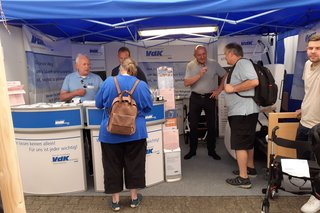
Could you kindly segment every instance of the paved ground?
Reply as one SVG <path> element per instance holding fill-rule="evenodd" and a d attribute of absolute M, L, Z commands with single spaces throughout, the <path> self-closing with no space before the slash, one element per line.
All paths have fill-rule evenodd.
<path fill-rule="evenodd" d="M 144 198 L 140 206 L 135 209 L 131 209 L 129 206 L 129 197 L 122 197 L 121 208 L 120 212 L 137 213 L 209 213 L 254 213 L 261 212 L 262 197 L 257 196 L 219 197 L 157 197 L 149 196 Z M 98 196 L 26 196 L 25 198 L 26 208 L 28 213 L 101 213 L 112 212 L 109 206 L 110 197 Z M 308 200 L 307 196 L 280 196 L 270 202 L 270 213 L 291 213 L 300 212 L 301 205 Z"/>

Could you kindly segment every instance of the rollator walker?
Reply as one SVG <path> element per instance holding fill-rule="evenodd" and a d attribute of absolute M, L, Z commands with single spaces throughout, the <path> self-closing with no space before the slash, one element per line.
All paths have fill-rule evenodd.
<path fill-rule="evenodd" d="M 287 134 L 295 132 L 299 122 L 292 122 L 292 118 L 296 118 L 296 114 L 290 113 L 271 113 L 271 119 L 276 119 L 275 126 L 270 130 L 271 136 L 268 140 L 268 149 L 269 154 L 268 165 L 269 170 L 268 175 L 268 184 L 266 188 L 261 191 L 265 194 L 262 204 L 261 211 L 263 213 L 268 213 L 270 205 L 269 199 L 274 199 L 279 190 L 281 190 L 299 195 L 312 193 L 314 184 L 320 184 L 320 167 L 316 160 L 308 160 L 308 163 L 310 175 L 309 177 L 302 176 L 297 176 L 287 173 L 282 170 L 281 159 L 292 159 L 296 158 L 296 152 L 305 159 L 320 159 L 320 141 L 319 137 L 320 133 L 320 124 L 316 125 L 312 130 L 312 141 L 295 141 L 291 136 L 291 139 L 286 139 L 278 136 L 280 131 Z M 290 118 L 287 116 L 290 114 L 295 117 Z M 288 130 L 285 130 L 286 124 L 288 124 Z M 318 148 L 316 152 L 315 150 L 316 144 Z"/>

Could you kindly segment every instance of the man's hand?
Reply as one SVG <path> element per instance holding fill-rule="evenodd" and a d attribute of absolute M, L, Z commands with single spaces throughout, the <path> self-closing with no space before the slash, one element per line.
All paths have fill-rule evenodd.
<path fill-rule="evenodd" d="M 218 89 L 213 90 L 211 95 L 210 98 L 214 98 L 217 99 L 222 90 L 220 88 L 216 88 Z"/>
<path fill-rule="evenodd" d="M 300 119 L 301 119 L 301 109 L 299 109 L 295 111 L 297 115 L 297 118 Z"/>
<path fill-rule="evenodd" d="M 233 93 L 234 92 L 234 88 L 233 85 L 229 84 L 225 84 L 224 87 L 225 92 L 228 93 Z"/>
<path fill-rule="evenodd" d="M 81 97 L 85 95 L 86 94 L 86 90 L 82 88 L 80 89 L 78 89 L 74 91 L 76 95 L 74 96 L 81 96 Z"/>
<path fill-rule="evenodd" d="M 208 68 L 205 66 L 201 68 L 199 72 L 200 78 L 207 72 Z"/>

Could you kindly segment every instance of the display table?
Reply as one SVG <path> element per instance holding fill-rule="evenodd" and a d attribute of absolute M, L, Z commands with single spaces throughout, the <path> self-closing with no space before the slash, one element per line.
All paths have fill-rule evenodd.
<path fill-rule="evenodd" d="M 67 106 L 63 107 L 59 107 L 41 108 L 37 107 L 31 108 L 12 108 L 12 115 L 18 154 L 19 158 L 20 168 L 24 192 L 32 194 L 52 194 L 85 191 L 87 187 L 86 182 L 82 136 L 83 122 L 82 110 L 80 106 Z"/>
<path fill-rule="evenodd" d="M 146 185 L 148 186 L 156 184 L 164 181 L 164 164 L 163 155 L 162 132 L 162 126 L 165 120 L 164 113 L 164 102 L 154 102 L 152 110 L 146 117 L 148 135 L 147 142 L 146 165 Z M 98 141 L 98 137 L 100 125 L 102 119 L 103 111 L 94 107 L 86 107 L 86 111 L 87 119 L 88 123 L 86 128 L 90 129 L 91 133 L 92 157 L 93 161 L 94 181 L 94 185 L 95 191 L 104 191 L 104 183 L 101 148 L 100 143 Z"/>

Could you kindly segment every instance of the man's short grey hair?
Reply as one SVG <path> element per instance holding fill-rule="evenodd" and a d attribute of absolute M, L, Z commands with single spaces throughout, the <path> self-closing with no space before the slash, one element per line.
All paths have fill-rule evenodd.
<path fill-rule="evenodd" d="M 78 54 L 77 55 L 77 56 L 75 60 L 75 61 L 77 65 L 81 57 L 84 57 L 88 59 L 89 61 L 89 57 L 87 55 L 80 53 Z"/>
<path fill-rule="evenodd" d="M 233 52 L 233 54 L 239 57 L 243 57 L 244 53 L 243 55 L 243 50 L 241 45 L 237 43 L 230 43 L 225 46 L 225 50 L 232 52 Z"/>

